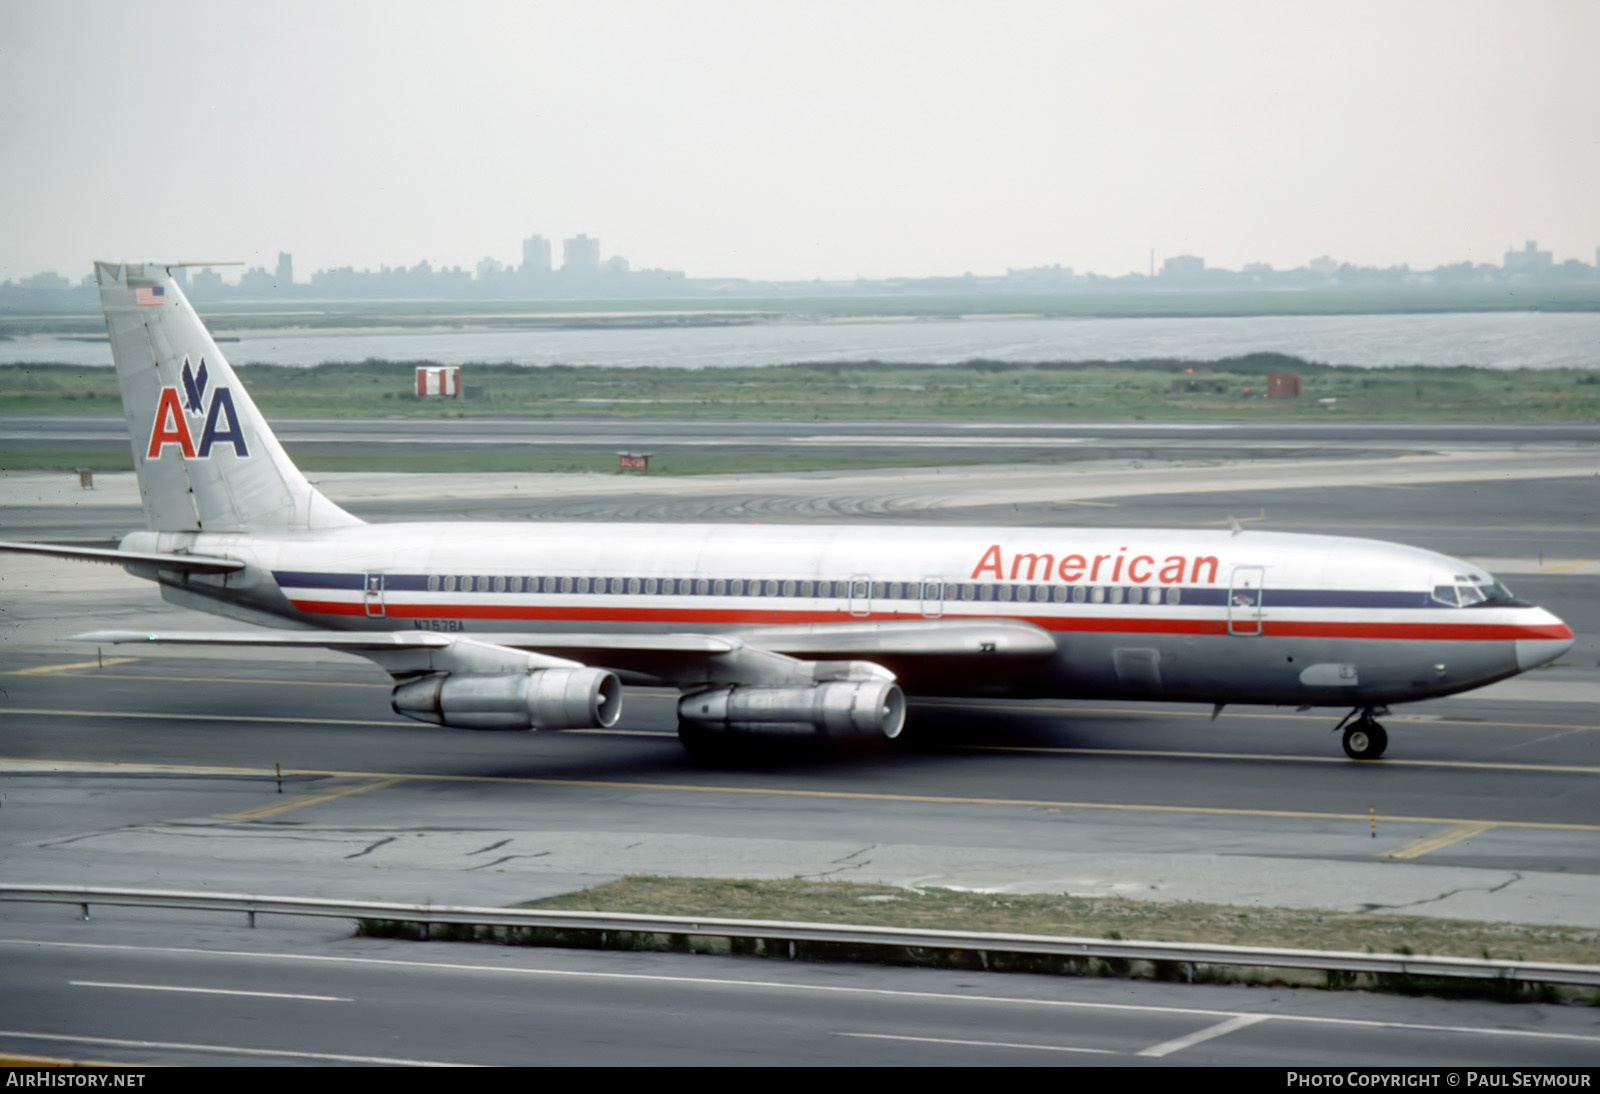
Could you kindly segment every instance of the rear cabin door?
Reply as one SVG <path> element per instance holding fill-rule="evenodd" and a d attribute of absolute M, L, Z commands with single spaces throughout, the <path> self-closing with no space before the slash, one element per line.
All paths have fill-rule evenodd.
<path fill-rule="evenodd" d="M 369 617 L 380 618 L 385 616 L 386 612 L 384 600 L 384 575 L 380 573 L 367 573 L 364 579 L 364 594 L 365 614 Z"/>
<path fill-rule="evenodd" d="M 1264 568 L 1259 566 L 1241 566 L 1233 569 L 1228 604 L 1228 632 L 1233 635 L 1253 636 L 1262 634 L 1262 617 L 1264 593 Z"/>

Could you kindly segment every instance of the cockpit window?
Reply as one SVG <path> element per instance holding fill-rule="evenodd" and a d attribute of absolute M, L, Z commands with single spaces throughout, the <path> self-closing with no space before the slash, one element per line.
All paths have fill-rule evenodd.
<path fill-rule="evenodd" d="M 1514 606 L 1522 605 L 1505 586 L 1492 579 L 1457 575 L 1455 585 L 1438 585 L 1433 588 L 1432 597 L 1435 601 L 1454 607 Z"/>
<path fill-rule="evenodd" d="M 1476 586 L 1477 590 L 1481 593 L 1485 603 L 1501 603 L 1510 602 L 1516 599 L 1509 589 L 1499 582 L 1490 581 Z"/>

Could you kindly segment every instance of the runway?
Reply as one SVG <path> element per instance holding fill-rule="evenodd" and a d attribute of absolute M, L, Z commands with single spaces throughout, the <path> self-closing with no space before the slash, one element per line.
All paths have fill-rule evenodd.
<path fill-rule="evenodd" d="M 1022 467 L 927 475 L 799 476 L 656 482 L 609 476 L 325 477 L 323 488 L 362 517 L 817 520 L 822 519 L 1200 527 L 1238 519 L 1242 527 L 1368 534 L 1491 561 L 1518 594 L 1553 608 L 1580 636 L 1559 665 L 1473 693 L 1397 709 L 1384 762 L 1353 765 L 1339 751 L 1334 712 L 1232 707 L 1215 720 L 1195 706 L 1079 703 L 917 703 L 903 748 L 844 763 L 801 757 L 751 767 L 699 768 L 677 746 L 670 695 L 631 689 L 615 731 L 563 734 L 473 734 L 407 722 L 388 712 L 386 678 L 356 659 L 105 649 L 58 644 L 58 635 L 95 627 L 228 627 L 229 623 L 172 609 L 118 569 L 0 556 L 0 798 L 5 874 L 28 881 L 505 904 L 633 873 L 857 879 L 916 885 L 1359 910 L 1593 927 L 1600 884 L 1600 564 L 1593 559 L 1597 484 L 1584 452 L 1478 452 L 1456 458 L 1087 466 L 1071 477 Z M 46 475 L 0 480 L 8 538 L 107 537 L 139 521 L 131 477 L 105 476 L 92 494 Z M 863 1062 L 931 1058 L 918 1045 L 963 1039 L 933 1025 L 884 1029 Z M 951 1059 L 1020 1062 L 1010 1040 L 991 1030 Z M 61 941 L 48 912 L 1 910 L 0 927 Z M 1273 1049 L 1258 1045 L 1208 1059 L 1268 1061 Z M 1111 1049 L 1135 1054 L 1160 1042 L 1143 1031 Z M 137 1040 L 138 1029 L 107 1022 L 101 1036 Z M 1254 1044 L 1230 1031 L 1213 1047 Z M 1065 1039 L 1060 1056 L 1098 1041 Z M 172 932 L 144 923 L 152 945 Z M 1434 1047 L 1400 1053 L 1424 1061 Z"/>

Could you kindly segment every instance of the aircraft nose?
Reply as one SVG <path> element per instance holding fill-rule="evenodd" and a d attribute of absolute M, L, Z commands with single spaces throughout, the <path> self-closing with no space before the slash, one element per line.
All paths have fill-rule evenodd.
<path fill-rule="evenodd" d="M 1515 641 L 1515 656 L 1520 671 L 1527 671 L 1554 660 L 1572 648 L 1575 640 L 1570 627 L 1548 612 L 1540 612 L 1546 619 L 1528 630 L 1538 633 L 1536 637 L 1520 638 Z"/>

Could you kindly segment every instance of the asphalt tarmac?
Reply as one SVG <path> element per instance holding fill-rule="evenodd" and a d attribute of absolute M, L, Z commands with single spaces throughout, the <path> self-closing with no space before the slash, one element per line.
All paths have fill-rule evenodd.
<path fill-rule="evenodd" d="M 493 418 L 274 419 L 271 425 L 290 454 L 381 450 L 390 446 L 446 452 L 490 448 L 539 454 L 611 453 L 620 450 L 649 452 L 801 453 L 854 457 L 912 454 L 930 459 L 999 460 L 1048 457 L 1084 459 L 1310 458 L 1335 452 L 1389 454 L 1469 447 L 1508 449 L 1600 445 L 1600 426 L 1593 423 L 1394 423 L 1344 422 L 1331 413 L 1328 420 L 1277 422 L 1090 421 L 955 421 L 914 419 L 783 421 L 701 418 Z M 122 450 L 127 443 L 125 420 L 119 415 L 17 415 L 0 417 L 0 457 L 9 445 L 68 444 L 97 451 Z"/>
<path fill-rule="evenodd" d="M 1457 918 L 1593 926 L 1600 893 L 1600 568 L 1594 560 L 1597 481 L 1582 451 L 1482 451 L 1450 458 L 1097 466 L 1070 478 L 1029 469 L 918 475 L 642 482 L 616 476 L 324 477 L 328 493 L 367 519 L 824 519 L 1203 527 L 1238 519 L 1244 528 L 1341 532 L 1409 542 L 1488 561 L 1521 596 L 1546 604 L 1573 625 L 1580 641 L 1559 665 L 1473 693 L 1396 710 L 1383 763 L 1349 763 L 1331 731 L 1338 712 L 1231 707 L 1212 723 L 1209 710 L 1170 704 L 917 703 L 903 746 L 845 763 L 805 756 L 717 769 L 693 765 L 675 743 L 670 695 L 631 689 L 615 731 L 563 734 L 472 734 L 407 722 L 388 712 L 386 678 L 364 662 L 333 657 L 198 656 L 186 650 L 95 650 L 54 640 L 90 627 L 232 627 L 161 604 L 152 589 L 115 569 L 0 556 L 0 862 L 8 879 L 501 905 L 636 872 L 837 879 L 1263 905 L 1403 911 Z M 850 1025 L 849 1052 L 834 1028 L 798 1053 L 755 1038 L 750 1056 L 721 1056 L 669 1022 L 640 1041 L 637 1061 L 936 1059 L 917 1046 L 938 1043 L 952 1062 L 1021 1062 L 1043 1042 L 969 1016 L 882 1027 L 882 1006 Z M 6 538 L 108 538 L 140 522 L 130 476 L 103 476 L 92 493 L 44 475 L 0 479 Z M 58 1023 L 62 1034 L 107 1038 L 69 1045 L 76 1056 L 117 1057 L 114 1041 L 172 1041 L 189 1013 L 175 1003 L 163 1019 Z M 1084 1046 L 1136 1053 L 1229 1018 L 1129 1026 L 1126 1038 L 1105 1040 L 1094 1025 L 1051 1043 L 1055 1063 Z M 1327 1039 L 1327 1058 L 1436 1059 L 1440 1044 L 1401 1046 L 1386 1033 L 1375 1043 Z M 46 912 L 0 909 L 0 935 L 104 943 L 110 935 L 60 935 Z M 1272 1043 L 1180 1062 L 1322 1058 L 1321 1049 Z M 613 1032 L 548 1060 L 600 1060 L 627 1035 Z M 68 1015 L 83 992 L 133 989 L 45 988 L 24 985 Z M 505 1063 L 503 1032 L 486 1032 L 473 1060 Z M 1482 1059 L 1568 1060 L 1545 1047 Z M 170 944 L 171 931 L 149 924 L 140 945 Z M 1238 1025 L 1212 1043 L 1255 1045 Z M 49 1048 L 0 1033 L 0 1043 L 33 1052 Z M 101 961 L 76 979 L 114 980 Z M 1576 1040 L 1575 1059 L 1595 1061 L 1595 1045 Z M 321 994 L 385 993 L 381 983 Z M 208 1036 L 227 1044 L 233 1028 L 222 1022 Z M 1272 1009 L 1304 1007 L 1286 995 Z"/>

